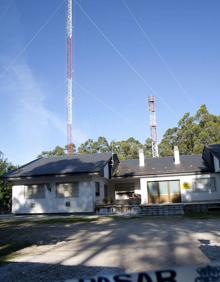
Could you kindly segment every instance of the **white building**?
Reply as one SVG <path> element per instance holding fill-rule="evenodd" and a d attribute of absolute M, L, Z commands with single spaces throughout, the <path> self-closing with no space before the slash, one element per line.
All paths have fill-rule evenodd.
<path fill-rule="evenodd" d="M 147 205 L 172 203 L 207 202 L 220 201 L 220 145 L 205 146 L 203 154 L 194 156 L 180 156 L 177 148 L 175 148 L 174 157 L 150 158 L 144 158 L 143 151 L 140 151 L 139 160 L 133 160 L 119 161 L 117 155 L 111 153 L 95 154 L 87 154 L 37 159 L 4 176 L 5 179 L 12 182 L 13 186 L 12 201 L 12 212 L 17 214 L 22 213 L 63 213 L 86 212 L 94 212 L 96 205 L 102 204 L 107 201 L 123 204 L 133 203 Z"/>
<path fill-rule="evenodd" d="M 220 155 L 220 145 L 210 145 L 205 147 L 202 155 L 179 155 L 178 148 L 175 148 L 173 157 L 150 158 L 143 158 L 143 153 L 141 150 L 140 153 L 139 160 L 128 160 L 120 162 L 111 184 L 116 199 L 129 199 L 129 194 L 133 192 L 136 194 L 140 195 L 142 205 L 168 203 L 180 203 L 208 201 L 216 201 L 220 200 L 220 169 L 219 165 Z"/>
<path fill-rule="evenodd" d="M 93 212 L 96 205 L 103 202 L 103 198 L 107 197 L 107 188 L 108 180 L 111 178 L 112 158 L 117 162 L 117 158 L 110 153 L 102 154 L 87 154 L 68 156 L 44 158 L 40 158 L 29 163 L 12 172 L 4 176 L 7 180 L 11 181 L 13 185 L 12 190 L 12 212 L 17 214 L 34 213 L 62 213 L 85 212 Z"/>

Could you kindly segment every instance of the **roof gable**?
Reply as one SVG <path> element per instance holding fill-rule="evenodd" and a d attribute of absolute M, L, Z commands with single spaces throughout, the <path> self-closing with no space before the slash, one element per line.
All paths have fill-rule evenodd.
<path fill-rule="evenodd" d="M 217 158 L 220 162 L 220 144 L 212 144 L 210 145 L 206 145 L 204 148 L 202 158 L 203 156 L 203 160 L 207 163 L 207 165 L 213 169 L 215 169 L 214 161 L 213 157 Z"/>

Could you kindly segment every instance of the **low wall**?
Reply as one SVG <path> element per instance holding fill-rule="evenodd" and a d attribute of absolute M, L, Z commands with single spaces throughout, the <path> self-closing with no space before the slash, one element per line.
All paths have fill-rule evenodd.
<path fill-rule="evenodd" d="M 101 206 L 96 206 L 96 213 L 102 215 L 115 215 L 113 214 L 120 215 L 136 215 L 140 214 L 141 210 L 141 207 L 138 205 L 99 205 Z"/>
<path fill-rule="evenodd" d="M 218 202 L 207 202 L 189 203 L 167 204 L 137 205 L 102 205 L 96 206 L 96 213 L 102 215 L 180 215 L 194 213 L 207 213 L 214 210 L 220 210 L 220 201 Z"/>

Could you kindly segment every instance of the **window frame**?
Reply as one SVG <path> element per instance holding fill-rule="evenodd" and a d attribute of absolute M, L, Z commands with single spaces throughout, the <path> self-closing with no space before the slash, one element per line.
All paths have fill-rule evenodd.
<path fill-rule="evenodd" d="M 156 197 L 156 199 L 160 199 L 161 195 L 162 196 L 168 195 L 168 199 L 169 199 L 168 203 L 174 203 L 171 200 L 172 196 L 176 195 L 180 195 L 180 200 L 181 198 L 181 192 L 180 179 L 172 179 L 170 180 L 157 180 L 147 181 L 147 186 L 148 200 L 149 202 L 149 197 L 154 196 L 152 197 Z M 170 188 L 170 183 L 172 182 L 178 182 L 178 192 L 174 193 L 173 194 Z M 167 183 L 167 194 L 161 194 L 160 191 L 160 183 L 161 183 L 163 182 Z M 149 185 L 150 183 L 154 183 L 156 184 L 156 188 L 157 194 L 155 193 L 150 195 L 149 190 Z"/>
<path fill-rule="evenodd" d="M 46 185 L 45 183 L 43 184 L 31 184 L 25 185 L 25 199 L 29 200 L 44 199 L 46 198 Z M 34 189 L 42 189 L 41 194 L 40 192 L 40 196 L 35 196 L 38 194 L 33 192 Z"/>
<path fill-rule="evenodd" d="M 96 181 L 95 184 L 95 193 L 96 197 L 100 197 L 101 195 L 100 182 Z"/>
<path fill-rule="evenodd" d="M 192 191 L 195 193 L 208 193 L 206 192 L 210 193 L 210 192 L 212 193 L 217 192 L 216 182 L 216 178 L 214 177 L 204 177 L 200 178 L 196 178 L 192 180 Z M 199 180 L 207 180 L 209 181 L 208 186 L 210 188 L 206 189 L 200 189 L 196 187 L 197 181 L 201 181 Z M 213 185 L 210 183 L 213 182 Z M 214 189 L 211 188 L 213 187 Z"/>
<path fill-rule="evenodd" d="M 59 199 L 75 198 L 79 198 L 79 182 L 75 181 L 73 182 L 58 182 L 55 184 L 56 192 L 56 198 Z M 71 191 L 70 196 L 65 196 L 64 194 L 65 190 L 65 187 L 63 186 L 64 188 L 64 189 L 63 193 L 62 193 L 58 191 L 59 187 L 59 185 L 68 185 L 69 183 L 72 187 L 71 186 L 72 190 L 72 193 Z M 76 192 L 73 191 L 77 188 Z"/>

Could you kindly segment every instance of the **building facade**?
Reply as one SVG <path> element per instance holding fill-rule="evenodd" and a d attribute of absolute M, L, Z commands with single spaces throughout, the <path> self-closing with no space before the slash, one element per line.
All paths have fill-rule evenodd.
<path fill-rule="evenodd" d="M 4 176 L 5 180 L 9 181 L 13 184 L 12 195 L 12 212 L 17 214 L 40 213 L 75 213 L 94 212 L 97 205 L 110 204 L 121 204 L 148 205 L 174 203 L 207 202 L 220 201 L 220 145 L 210 145 L 205 147 L 202 155 L 192 156 L 180 156 L 176 147 L 174 157 L 152 158 L 144 158 L 143 151 L 140 151 L 140 155 L 138 160 L 133 160 L 119 161 L 117 155 L 111 153 L 67 156 L 60 157 L 42 158 L 36 160 L 23 166 L 16 170 L 9 173 Z"/>

